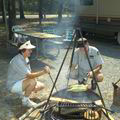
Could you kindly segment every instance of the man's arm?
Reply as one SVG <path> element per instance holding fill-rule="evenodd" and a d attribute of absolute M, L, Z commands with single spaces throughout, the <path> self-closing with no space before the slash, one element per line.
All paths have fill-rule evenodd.
<path fill-rule="evenodd" d="M 94 74 L 98 74 L 102 68 L 102 63 L 101 65 L 97 65 L 93 70 Z M 88 77 L 93 77 L 93 74 L 91 70 L 89 73 L 88 71 Z"/>
<path fill-rule="evenodd" d="M 45 74 L 48 73 L 49 75 L 50 71 L 50 70 L 48 66 L 47 66 L 45 67 L 44 68 L 44 69 L 40 71 L 36 72 L 33 72 L 26 75 L 26 78 L 29 79 L 33 79 L 40 76 Z"/>

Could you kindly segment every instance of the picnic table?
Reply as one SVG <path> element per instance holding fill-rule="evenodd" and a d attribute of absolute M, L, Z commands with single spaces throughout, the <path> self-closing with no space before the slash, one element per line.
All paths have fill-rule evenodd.
<path fill-rule="evenodd" d="M 41 32 L 29 31 L 19 31 L 14 33 L 20 34 L 26 36 L 34 37 L 34 38 L 47 39 L 53 39 L 60 38 L 62 37 L 54 34 L 50 34 Z"/>
<path fill-rule="evenodd" d="M 54 44 L 60 44 L 62 43 L 56 40 L 63 38 L 62 37 L 58 35 L 45 33 L 41 32 L 31 31 L 16 31 L 13 33 L 15 33 L 19 34 L 23 36 L 27 36 L 33 38 L 34 38 L 34 39 L 36 43 L 36 58 L 38 58 L 38 54 L 40 46 L 39 43 L 39 41 L 43 41 L 41 42 L 42 44 L 41 45 L 42 49 L 43 47 L 44 42 L 49 40 L 51 42 Z"/>

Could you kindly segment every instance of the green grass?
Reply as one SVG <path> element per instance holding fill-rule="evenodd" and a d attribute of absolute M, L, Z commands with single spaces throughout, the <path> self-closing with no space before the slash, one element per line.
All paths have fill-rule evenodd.
<path fill-rule="evenodd" d="M 44 21 L 46 22 L 42 22 L 42 26 L 53 26 L 57 24 L 57 22 L 51 21 Z"/>
<path fill-rule="evenodd" d="M 39 13 L 35 12 L 32 12 L 26 11 L 25 10 L 24 15 L 37 15 Z"/>

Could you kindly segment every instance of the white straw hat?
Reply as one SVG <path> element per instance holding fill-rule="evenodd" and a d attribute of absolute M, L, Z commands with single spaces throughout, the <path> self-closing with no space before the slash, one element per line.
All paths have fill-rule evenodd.
<path fill-rule="evenodd" d="M 22 44 L 19 48 L 19 50 L 26 49 L 33 49 L 37 46 L 32 45 L 30 41 L 25 42 L 23 45 Z"/>

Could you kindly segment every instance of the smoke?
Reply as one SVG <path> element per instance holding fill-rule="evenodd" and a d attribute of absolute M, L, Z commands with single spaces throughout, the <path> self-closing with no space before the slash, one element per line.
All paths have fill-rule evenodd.
<path fill-rule="evenodd" d="M 77 20 L 77 11 L 80 5 L 80 0 L 62 0 L 59 2 L 60 6 L 60 7 L 57 8 L 62 8 L 62 18 L 60 22 L 55 26 L 45 28 L 43 31 L 44 32 L 50 33 L 51 34 L 55 34 L 63 37 L 60 39 L 55 39 L 52 41 L 56 41 L 54 40 L 61 42 L 63 42 L 63 46 L 61 43 L 57 45 L 59 46 L 57 47 L 56 45 L 56 44 L 47 43 L 47 45 L 50 45 L 46 47 L 49 48 L 53 48 L 58 47 L 61 48 L 65 47 L 64 48 L 68 47 L 71 41 L 72 41 L 74 29 L 75 29 L 75 26 L 78 21 Z M 52 50 L 53 49 L 49 50 L 45 53 L 49 52 L 49 54 Z M 59 13 L 61 13 L 60 11 L 59 9 Z M 59 20 L 59 17 L 58 18 Z"/>

